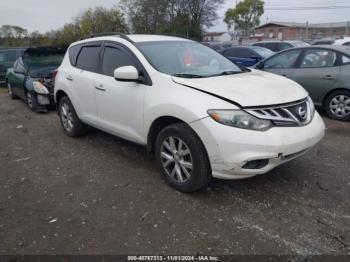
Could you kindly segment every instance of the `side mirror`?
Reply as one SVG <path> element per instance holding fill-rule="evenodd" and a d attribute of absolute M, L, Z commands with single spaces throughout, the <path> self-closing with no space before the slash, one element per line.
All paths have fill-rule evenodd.
<path fill-rule="evenodd" d="M 114 78 L 119 81 L 134 82 L 136 82 L 140 80 L 140 78 L 138 70 L 133 66 L 122 66 L 124 67 L 120 67 L 114 70 Z"/>
<path fill-rule="evenodd" d="M 258 63 L 257 63 L 256 67 L 255 65 L 256 69 L 263 69 L 264 67 L 264 62 L 260 62 Z"/>

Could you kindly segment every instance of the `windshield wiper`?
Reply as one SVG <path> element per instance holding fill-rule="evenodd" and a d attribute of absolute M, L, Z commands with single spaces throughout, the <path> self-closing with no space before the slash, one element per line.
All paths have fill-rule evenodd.
<path fill-rule="evenodd" d="M 178 74 L 173 74 L 172 76 L 178 77 L 189 78 L 203 78 L 204 76 L 193 74 L 184 73 L 180 73 Z"/>
<path fill-rule="evenodd" d="M 224 71 L 218 74 L 216 75 L 230 75 L 239 74 L 243 72 L 241 71 Z"/>

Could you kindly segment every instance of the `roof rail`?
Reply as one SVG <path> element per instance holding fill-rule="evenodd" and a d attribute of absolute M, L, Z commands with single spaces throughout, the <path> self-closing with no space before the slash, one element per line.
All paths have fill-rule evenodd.
<path fill-rule="evenodd" d="M 82 40 L 91 38 L 107 36 L 119 36 L 121 38 L 126 40 L 131 43 L 133 43 L 135 42 L 131 40 L 126 34 L 117 32 L 101 32 L 103 33 L 98 33 L 92 34 L 88 36 L 81 39 Z"/>

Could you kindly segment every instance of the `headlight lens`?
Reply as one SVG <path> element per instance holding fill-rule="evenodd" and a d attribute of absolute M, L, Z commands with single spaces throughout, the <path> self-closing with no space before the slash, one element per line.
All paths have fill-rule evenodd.
<path fill-rule="evenodd" d="M 273 123 L 269 120 L 267 120 L 259 119 L 241 110 L 208 110 L 208 113 L 211 118 L 216 121 L 222 124 L 238 128 L 253 130 L 261 131 L 265 131 L 271 128 Z"/>
<path fill-rule="evenodd" d="M 315 106 L 310 96 L 307 98 L 307 101 L 310 107 L 310 111 L 311 119 L 312 119 L 315 113 Z"/>
<path fill-rule="evenodd" d="M 39 94 L 49 94 L 49 92 L 47 88 L 41 83 L 37 81 L 35 81 L 33 82 L 34 90 Z"/>

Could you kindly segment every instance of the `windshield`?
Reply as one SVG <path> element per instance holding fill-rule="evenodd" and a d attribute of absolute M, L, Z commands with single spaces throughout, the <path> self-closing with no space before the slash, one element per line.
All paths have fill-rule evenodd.
<path fill-rule="evenodd" d="M 260 47 L 252 47 L 254 51 L 258 53 L 261 57 L 266 58 L 267 58 L 273 55 L 274 53 L 274 52 L 268 49 Z"/>
<path fill-rule="evenodd" d="M 295 47 L 304 47 L 309 46 L 309 44 L 305 42 L 301 41 L 293 41 L 295 42 L 291 42 L 293 43 Z"/>
<path fill-rule="evenodd" d="M 63 59 L 64 55 L 58 54 L 54 54 L 52 55 L 25 55 L 23 58 L 24 63 L 28 66 L 29 69 L 35 70 L 40 68 L 53 67 L 59 67 Z"/>
<path fill-rule="evenodd" d="M 148 42 L 138 43 L 137 45 L 140 50 L 153 67 L 159 71 L 166 74 L 182 77 L 207 77 L 225 74 L 230 74 L 241 73 L 242 71 L 239 67 L 234 64 L 217 52 L 199 43 L 188 41 L 160 41 L 158 42 Z"/>

